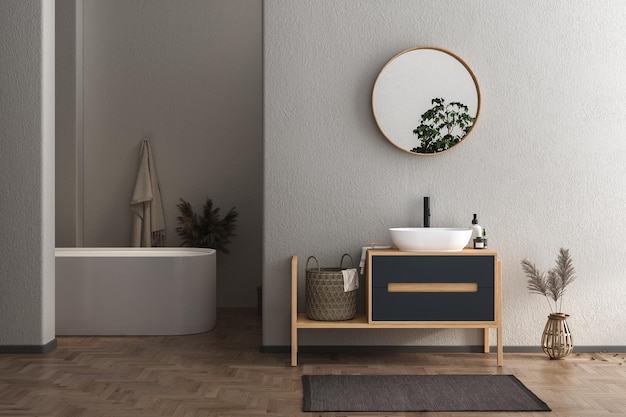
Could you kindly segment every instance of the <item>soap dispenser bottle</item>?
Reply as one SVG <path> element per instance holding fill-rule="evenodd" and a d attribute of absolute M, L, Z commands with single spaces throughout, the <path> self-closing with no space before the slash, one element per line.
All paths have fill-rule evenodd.
<path fill-rule="evenodd" d="M 477 215 L 478 214 L 473 214 L 472 227 L 471 225 L 472 231 L 472 235 L 466 247 L 471 248 L 474 246 L 474 239 L 478 237 L 482 237 L 482 231 L 483 231 L 482 227 L 478 224 Z"/>

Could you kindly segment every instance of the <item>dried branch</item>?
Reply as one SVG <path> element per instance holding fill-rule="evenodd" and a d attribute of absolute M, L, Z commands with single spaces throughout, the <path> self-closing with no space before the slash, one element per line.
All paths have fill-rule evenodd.
<path fill-rule="evenodd" d="M 548 301 L 552 312 L 558 311 L 562 311 L 562 302 L 567 286 L 575 280 L 575 272 L 571 258 L 568 249 L 561 248 L 556 260 L 556 267 L 548 271 L 547 276 L 526 259 L 522 260 L 522 267 L 528 279 L 528 290 L 532 293 L 544 295 Z M 551 299 L 554 304 L 554 310 L 552 307 Z"/>
<path fill-rule="evenodd" d="M 528 288 L 531 293 L 536 293 L 545 295 L 547 290 L 544 275 L 544 273 L 538 270 L 535 265 L 525 259 L 521 261 L 522 267 L 528 278 Z"/>
<path fill-rule="evenodd" d="M 566 287 L 576 279 L 573 264 L 568 249 L 561 248 L 556 260 L 557 266 L 553 269 L 556 281 L 558 281 L 559 293 L 555 300 L 556 301 L 560 298 L 560 303 L 559 310 L 561 310 L 562 300 Z"/>
<path fill-rule="evenodd" d="M 546 299 L 550 308 L 551 312 L 555 312 L 554 311 L 551 304 L 548 298 L 548 286 L 545 278 L 545 274 L 538 270 L 536 266 L 526 259 L 523 259 L 521 263 L 524 271 L 528 279 L 527 283 L 527 287 L 530 292 L 538 294 L 543 295 Z"/>

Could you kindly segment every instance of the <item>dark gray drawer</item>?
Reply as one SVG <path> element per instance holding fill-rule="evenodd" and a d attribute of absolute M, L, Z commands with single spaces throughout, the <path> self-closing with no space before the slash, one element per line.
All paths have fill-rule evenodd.
<path fill-rule="evenodd" d="M 479 288 L 494 286 L 494 276 L 495 260 L 493 256 L 372 256 L 372 287 L 386 287 L 390 283 L 477 283 Z"/>
<path fill-rule="evenodd" d="M 494 256 L 465 256 L 461 255 L 447 256 L 415 255 L 417 256 L 372 256 L 372 319 L 376 321 L 494 321 L 494 284 L 495 262 Z M 429 287 L 423 288 L 426 283 Z"/>
<path fill-rule="evenodd" d="M 477 292 L 428 293 L 404 292 L 388 292 L 386 288 L 373 288 L 372 295 L 372 320 L 377 321 L 494 321 L 494 287 L 479 287 Z"/>

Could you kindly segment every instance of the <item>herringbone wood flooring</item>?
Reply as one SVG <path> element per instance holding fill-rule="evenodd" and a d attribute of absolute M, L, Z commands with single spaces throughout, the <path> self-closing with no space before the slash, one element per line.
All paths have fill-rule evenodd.
<path fill-rule="evenodd" d="M 211 332 L 197 335 L 174 337 L 59 337 L 57 350 L 45 355 L 0 355 L 0 416 L 62 416 L 66 417 L 171 416 L 181 417 L 202 416 L 355 416 L 359 413 L 303 413 L 301 375 L 335 373 L 358 374 L 379 374 L 502 373 L 515 375 L 554 410 L 547 413 L 488 413 L 490 417 L 510 416 L 577 417 L 626 416 L 626 355 L 610 353 L 572 355 L 565 360 L 551 361 L 543 354 L 505 354 L 504 367 L 497 369 L 493 356 L 473 353 L 441 354 L 406 353 L 346 354 L 301 354 L 302 366 L 291 368 L 289 354 L 260 353 L 261 324 L 255 310 L 218 310 L 218 326 Z M 366 416 L 415 416 L 460 417 L 484 415 L 479 413 L 365 413 Z"/>

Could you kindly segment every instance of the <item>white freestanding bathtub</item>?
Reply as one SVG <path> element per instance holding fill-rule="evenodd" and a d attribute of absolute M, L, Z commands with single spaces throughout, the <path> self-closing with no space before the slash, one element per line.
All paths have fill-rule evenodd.
<path fill-rule="evenodd" d="M 214 249 L 178 248 L 56 248 L 56 335 L 178 335 L 200 333 L 211 330 L 215 326 L 216 314 L 216 254 Z"/>

